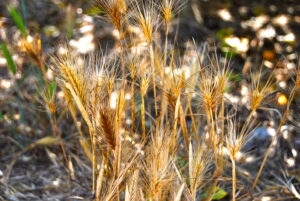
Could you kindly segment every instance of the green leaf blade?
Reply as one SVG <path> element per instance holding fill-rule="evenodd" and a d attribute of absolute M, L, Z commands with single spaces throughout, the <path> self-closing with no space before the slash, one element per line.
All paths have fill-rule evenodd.
<path fill-rule="evenodd" d="M 53 97 L 55 95 L 56 87 L 56 82 L 54 79 L 49 85 L 49 93 L 50 97 Z"/>
<path fill-rule="evenodd" d="M 23 37 L 26 37 L 27 36 L 26 27 L 24 23 L 23 19 L 19 13 L 16 8 L 12 7 L 8 7 L 8 10 L 14 21 L 18 28 L 21 32 Z"/>
<path fill-rule="evenodd" d="M 215 187 L 215 189 L 214 187 L 215 191 L 211 198 L 211 200 L 220 200 L 227 196 L 228 194 L 225 190 L 219 187 Z M 206 189 L 204 193 L 201 195 L 201 199 L 204 200 L 206 200 L 207 199 L 209 195 L 208 191 L 210 190 Z"/>
<path fill-rule="evenodd" d="M 215 193 L 212 198 L 212 200 L 218 200 L 222 199 L 226 196 L 227 196 L 228 193 L 223 189 L 219 187 L 217 191 Z"/>
<path fill-rule="evenodd" d="M 16 73 L 16 67 L 11 54 L 5 43 L 2 43 L 1 45 L 1 49 L 5 58 L 9 69 L 12 73 L 14 76 Z"/>

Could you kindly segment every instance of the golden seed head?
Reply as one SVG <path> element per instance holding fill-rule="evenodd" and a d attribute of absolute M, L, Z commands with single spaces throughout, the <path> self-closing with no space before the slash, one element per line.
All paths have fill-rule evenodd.
<path fill-rule="evenodd" d="M 142 78 L 140 86 L 141 95 L 144 96 L 146 95 L 144 94 L 146 94 L 150 84 L 150 77 L 144 77 L 146 78 Z"/>
<path fill-rule="evenodd" d="M 126 4 L 125 0 L 97 0 L 97 2 L 99 5 L 103 10 L 109 22 L 112 23 L 115 28 L 120 31 L 122 28 L 122 23 L 127 7 L 126 9 Z"/>
<path fill-rule="evenodd" d="M 168 23 L 172 20 L 172 16 L 180 11 L 183 7 L 185 2 L 181 0 L 163 0 L 163 2 L 161 4 L 161 9 L 163 17 L 166 23 Z"/>
<path fill-rule="evenodd" d="M 171 20 L 172 12 L 171 8 L 167 7 L 164 9 L 164 13 L 162 14 L 164 14 L 164 18 L 167 23 L 169 23 Z"/>
<path fill-rule="evenodd" d="M 134 23 L 139 27 L 145 38 L 148 44 L 151 44 L 153 40 L 153 34 L 158 26 L 159 24 L 159 15 L 155 9 L 156 9 L 154 5 L 152 4 L 146 4 L 148 5 L 143 5 L 141 8 L 138 4 L 137 6 L 137 10 L 134 12 L 133 16 Z"/>

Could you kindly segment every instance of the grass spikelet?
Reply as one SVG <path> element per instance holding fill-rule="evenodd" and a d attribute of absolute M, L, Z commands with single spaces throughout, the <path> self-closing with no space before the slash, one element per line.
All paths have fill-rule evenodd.
<path fill-rule="evenodd" d="M 165 77 L 166 83 L 169 83 L 164 86 L 168 100 L 168 101 L 173 112 L 175 111 L 175 107 L 177 99 L 182 92 L 182 90 L 184 90 L 186 86 L 186 83 L 185 74 L 181 72 L 177 73 L 179 72 L 175 70 L 171 70 Z"/>
<path fill-rule="evenodd" d="M 206 174 L 209 168 L 210 162 L 211 164 L 211 159 L 208 152 L 203 150 L 207 150 L 206 149 L 204 145 L 200 145 L 195 148 L 195 150 L 193 150 L 193 148 L 192 144 L 190 144 L 189 149 L 189 172 L 190 190 L 192 198 L 193 201 L 196 201 L 197 190 L 201 187 L 201 185 L 205 178 L 205 174 Z"/>
<path fill-rule="evenodd" d="M 52 63 L 51 67 L 58 79 L 58 83 L 70 93 L 66 94 L 71 94 L 73 99 L 77 105 L 87 124 L 91 129 L 91 123 L 86 106 L 87 106 L 87 96 L 86 96 L 88 92 L 87 88 L 87 84 L 85 81 L 85 76 L 86 71 L 84 69 L 84 65 L 80 65 L 76 59 L 72 56 L 70 52 L 66 53 L 68 54 L 58 57 L 52 57 Z"/>
<path fill-rule="evenodd" d="M 125 197 L 125 201 L 132 201 L 139 200 L 138 191 L 139 179 L 139 175 L 140 171 L 137 169 L 135 169 L 129 180 L 128 185 L 126 185 Z"/>
<path fill-rule="evenodd" d="M 212 112 L 216 110 L 223 100 L 225 91 L 225 88 L 227 84 L 227 76 L 228 72 L 225 67 L 223 70 L 218 64 L 212 64 L 214 65 L 210 66 L 202 72 L 201 73 L 200 94 L 202 98 L 203 102 L 203 104 L 208 115 L 209 114 L 211 110 Z"/>
<path fill-rule="evenodd" d="M 185 1 L 183 0 L 162 0 L 161 4 L 160 6 L 163 18 L 166 23 L 170 23 L 172 19 L 172 17 L 178 13 L 183 9 Z"/>
<path fill-rule="evenodd" d="M 20 44 L 21 48 L 36 64 L 42 71 L 44 79 L 46 79 L 46 70 L 42 57 L 42 53 L 41 40 L 38 34 L 34 37 L 33 37 L 29 35 L 26 38 L 25 36 L 21 39 Z"/>
<path fill-rule="evenodd" d="M 252 82 L 251 93 L 251 108 L 254 112 L 259 107 L 264 99 L 271 91 L 271 87 L 273 83 L 274 75 L 274 70 L 272 73 L 268 78 L 266 82 L 262 85 L 261 81 L 262 79 L 262 72 L 260 68 L 260 71 L 257 72 L 252 74 L 251 77 Z"/>
<path fill-rule="evenodd" d="M 154 37 L 153 35 L 159 26 L 159 15 L 156 9 L 157 6 L 155 5 L 153 1 L 151 1 L 148 3 L 144 3 L 140 6 L 136 0 L 136 9 L 134 13 L 133 14 L 133 21 L 140 29 L 148 45 L 148 47 L 150 55 L 151 73 L 152 77 L 152 81 L 154 97 L 155 114 L 158 116 L 157 101 L 156 83 L 155 74 L 156 76 L 155 67 L 155 57 L 153 45 L 153 41 Z"/>
<path fill-rule="evenodd" d="M 174 0 L 164 0 L 161 7 L 164 19 L 166 23 L 169 23 L 171 20 L 172 16 L 172 12 L 174 8 Z"/>
<path fill-rule="evenodd" d="M 150 77 L 147 76 L 143 78 L 142 77 L 140 87 L 142 97 L 143 96 L 145 96 L 150 85 Z"/>
<path fill-rule="evenodd" d="M 137 8 L 133 14 L 133 22 L 139 27 L 142 32 L 145 39 L 148 44 L 152 44 L 153 39 L 154 39 L 153 35 L 157 28 L 159 24 L 159 16 L 156 10 L 156 6 L 155 6 L 154 2 L 149 2 L 151 3 L 143 4 L 141 7 L 136 1 L 136 6 Z"/>
<path fill-rule="evenodd" d="M 60 57 L 53 58 L 53 61 L 52 68 L 54 72 L 58 77 L 61 84 L 64 84 L 69 83 L 76 93 L 84 103 L 86 102 L 85 98 L 86 98 L 85 90 L 84 77 L 81 75 L 84 70 L 76 61 L 71 55 L 71 53 L 66 54 Z"/>
<path fill-rule="evenodd" d="M 122 28 L 123 19 L 125 18 L 124 15 L 126 12 L 126 8 L 127 6 L 125 0 L 97 0 L 98 5 L 102 8 L 108 21 L 113 24 L 113 25 L 117 30 L 121 32 Z"/>
<path fill-rule="evenodd" d="M 148 154 L 145 159 L 144 163 L 144 167 L 146 171 L 146 177 L 147 175 L 146 183 L 147 189 L 151 200 L 164 200 L 166 195 L 167 191 L 170 187 L 168 186 L 171 182 L 175 175 L 174 171 L 172 168 L 172 162 L 174 155 L 176 147 L 176 141 L 177 137 L 168 129 L 162 128 L 158 128 L 153 134 L 152 132 L 151 144 L 147 152 Z"/>
<path fill-rule="evenodd" d="M 92 146 L 93 181 L 93 194 L 96 190 L 97 163 L 98 159 L 97 150 L 97 126 L 99 125 L 104 137 L 106 143 L 113 149 L 116 145 L 115 140 L 109 119 L 111 114 L 99 114 L 99 110 L 101 101 L 104 101 L 107 96 L 103 96 L 104 82 L 104 78 L 106 75 L 104 71 L 110 63 L 102 58 L 101 62 L 97 60 L 95 55 L 91 55 L 87 59 L 80 57 L 76 57 L 69 49 L 66 54 L 59 57 L 54 57 L 52 63 L 51 67 L 56 75 L 62 88 L 66 88 L 71 95 L 86 123 L 89 129 L 90 139 Z"/>
<path fill-rule="evenodd" d="M 101 132 L 107 145 L 113 150 L 115 150 L 117 143 L 117 138 L 115 130 L 115 111 L 104 105 L 103 105 L 100 110 L 99 113 L 99 119 Z"/>

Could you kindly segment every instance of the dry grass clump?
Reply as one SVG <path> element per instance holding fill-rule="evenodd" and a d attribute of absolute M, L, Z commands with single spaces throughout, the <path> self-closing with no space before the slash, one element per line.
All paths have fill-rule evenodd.
<path fill-rule="evenodd" d="M 228 182 L 232 184 L 232 200 L 236 200 L 236 190 L 245 193 L 242 189 L 237 189 L 236 161 L 239 153 L 247 141 L 255 122 L 255 113 L 271 91 L 273 76 L 269 77 L 265 83 L 261 84 L 261 76 L 252 76 L 249 116 L 241 127 L 237 127 L 235 113 L 228 109 L 232 104 L 226 97 L 226 88 L 228 87 L 230 70 L 227 61 L 222 62 L 213 51 L 201 51 L 195 44 L 194 51 L 196 56 L 188 62 L 183 62 L 182 58 L 169 48 L 168 39 L 168 27 L 173 15 L 182 8 L 182 4 L 172 0 L 164 0 L 159 2 L 141 3 L 137 1 L 111 0 L 96 0 L 109 20 L 120 33 L 130 34 L 128 27 L 133 26 L 140 28 L 143 38 L 130 37 L 126 39 L 120 38 L 120 51 L 115 52 L 111 55 L 95 55 L 87 58 L 73 53 L 69 50 L 65 55 L 54 57 L 51 66 L 63 91 L 73 118 L 76 118 L 75 104 L 85 121 L 89 131 L 89 143 L 84 142 L 84 147 L 91 146 L 84 152 L 91 153 L 90 157 L 93 167 L 93 183 L 92 188 L 96 200 L 148 200 L 152 201 L 165 200 L 212 200 L 217 190 Z M 165 44 L 156 37 L 158 29 L 165 24 L 166 34 Z M 231 161 L 232 179 L 223 180 Z M 299 75 L 297 74 L 296 85 L 299 89 Z M 224 151 L 225 147 L 228 151 L 228 157 Z M 179 166 L 179 158 L 183 164 Z"/>

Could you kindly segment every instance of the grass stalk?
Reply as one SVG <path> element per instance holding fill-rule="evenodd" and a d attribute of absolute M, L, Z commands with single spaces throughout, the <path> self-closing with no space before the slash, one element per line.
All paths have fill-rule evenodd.
<path fill-rule="evenodd" d="M 275 136 L 273 136 L 273 138 L 270 144 L 267 149 L 263 159 L 262 163 L 256 176 L 253 184 L 251 189 L 254 190 L 257 185 L 258 182 L 261 174 L 262 172 L 268 157 L 271 152 L 272 147 L 275 141 L 279 135 L 282 127 L 286 121 L 288 117 L 290 109 L 290 106 L 294 98 L 296 91 L 299 88 L 295 85 L 292 90 L 289 96 L 289 100 L 284 113 L 280 121 L 280 123 L 277 129 L 276 130 Z"/>
<path fill-rule="evenodd" d="M 185 142 L 187 151 L 188 151 L 189 147 L 188 149 L 189 145 L 189 140 L 187 127 L 186 122 L 186 116 L 182 107 L 182 105 L 180 102 L 179 110 L 180 120 L 180 124 L 183 132 L 181 133 L 183 133 L 183 137 Z"/>
<path fill-rule="evenodd" d="M 97 172 L 97 159 L 96 142 L 96 137 L 94 132 L 90 132 L 92 137 L 92 194 L 95 195 L 96 191 Z"/>
<path fill-rule="evenodd" d="M 130 103 L 131 113 L 131 131 L 132 133 L 135 132 L 135 85 L 134 80 L 135 82 L 134 77 L 131 84 L 131 91 L 130 89 L 131 93 L 130 92 L 131 96 Z"/>
<path fill-rule="evenodd" d="M 155 69 L 154 54 L 153 45 L 151 44 L 149 44 L 150 57 L 151 61 L 151 65 L 152 73 L 151 71 L 152 77 L 152 83 L 153 87 L 154 101 L 155 113 L 156 117 L 158 116 L 157 99 L 156 82 L 155 78 L 156 74 L 155 75 L 156 71 Z"/>
<path fill-rule="evenodd" d="M 142 130 L 142 137 L 144 141 L 146 138 L 146 134 L 145 119 L 145 104 L 144 95 L 142 95 L 141 100 L 142 98 L 141 109 L 141 114 Z"/>
<path fill-rule="evenodd" d="M 119 42 L 120 52 L 121 61 L 122 77 L 122 87 L 125 88 L 126 81 L 126 77 L 125 62 L 124 49 L 122 40 L 120 38 Z"/>
<path fill-rule="evenodd" d="M 236 201 L 236 166 L 235 159 L 231 158 L 232 166 L 232 201 Z"/>
<path fill-rule="evenodd" d="M 192 130 L 194 134 L 195 139 L 198 144 L 199 140 L 199 136 L 197 134 L 197 129 L 194 115 L 191 105 L 191 101 L 189 97 L 188 100 L 188 106 L 187 104 L 188 108 L 189 114 L 191 118 L 192 124 Z"/>
<path fill-rule="evenodd" d="M 165 65 L 164 67 L 168 66 L 167 65 L 167 58 L 168 46 L 168 42 L 169 28 L 169 24 L 168 22 L 164 22 L 166 23 L 165 28 L 166 29 L 165 33 L 165 37 L 164 52 L 164 65 Z"/>

